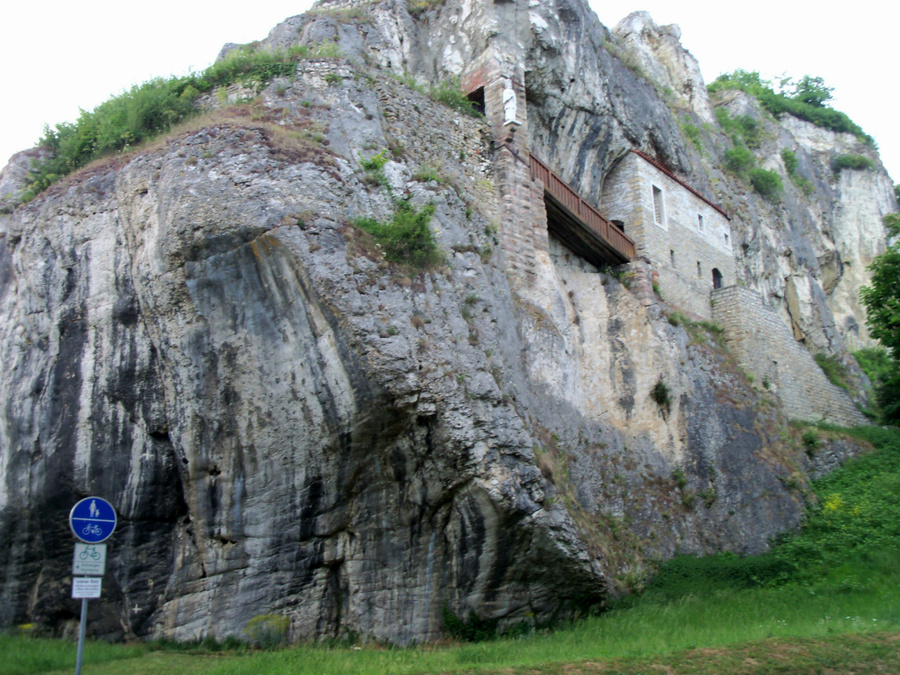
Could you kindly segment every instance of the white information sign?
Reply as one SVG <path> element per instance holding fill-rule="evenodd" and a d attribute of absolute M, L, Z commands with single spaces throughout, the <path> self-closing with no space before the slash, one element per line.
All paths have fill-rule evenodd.
<path fill-rule="evenodd" d="M 75 547 L 72 572 L 73 576 L 103 576 L 105 573 L 106 555 L 106 544 L 96 544 L 76 543 Z"/>
<path fill-rule="evenodd" d="M 99 598 L 101 595 L 101 577 L 73 577 L 72 596 L 73 599 L 88 599 Z"/>

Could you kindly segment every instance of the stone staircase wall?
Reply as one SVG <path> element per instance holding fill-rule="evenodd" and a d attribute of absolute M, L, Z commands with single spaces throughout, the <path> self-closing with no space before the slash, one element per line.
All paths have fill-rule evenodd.
<path fill-rule="evenodd" d="M 843 426 L 853 426 L 868 423 L 846 392 L 829 381 L 807 349 L 795 340 L 791 331 L 772 309 L 766 306 L 757 292 L 743 287 L 731 286 L 713 291 L 711 296 L 713 305 L 713 318 L 724 330 L 726 342 L 741 366 L 761 384 L 777 394 L 788 417 L 811 422 L 823 420 Z"/>

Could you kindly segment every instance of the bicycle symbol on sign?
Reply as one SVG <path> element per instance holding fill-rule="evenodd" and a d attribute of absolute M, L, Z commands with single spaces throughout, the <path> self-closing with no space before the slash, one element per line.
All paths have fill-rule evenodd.
<path fill-rule="evenodd" d="M 95 546 L 86 546 L 79 554 L 79 559 L 83 561 L 87 560 L 89 557 L 93 560 L 99 560 L 101 557 Z"/>
<path fill-rule="evenodd" d="M 83 534 L 87 536 L 93 535 L 96 536 L 100 536 L 102 533 L 102 528 L 95 524 L 91 523 L 86 525 L 82 531 Z"/>

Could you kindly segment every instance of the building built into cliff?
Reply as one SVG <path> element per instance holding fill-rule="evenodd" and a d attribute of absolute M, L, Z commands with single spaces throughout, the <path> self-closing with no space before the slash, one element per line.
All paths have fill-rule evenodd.
<path fill-rule="evenodd" d="M 602 209 L 607 218 L 618 224 L 635 240 L 638 255 L 650 264 L 667 299 L 675 305 L 707 319 L 711 317 L 710 290 L 735 284 L 735 269 L 732 234 L 726 211 L 703 195 L 651 157 L 634 149 L 622 158 L 605 178 L 602 193 Z"/>
<path fill-rule="evenodd" d="M 496 187 L 503 205 L 500 238 L 510 281 L 523 292 L 536 282 L 541 261 L 549 251 L 551 234 L 576 255 L 599 268 L 630 263 L 634 277 L 632 288 L 646 305 L 657 303 L 657 291 L 669 304 L 699 319 L 720 321 L 741 367 L 777 394 L 790 415 L 811 421 L 824 420 L 850 426 L 866 422 L 846 392 L 829 382 L 808 350 L 794 340 L 789 330 L 753 290 L 738 287 L 733 237 L 727 212 L 656 159 L 636 148 L 624 153 L 603 178 L 600 208 L 593 206 L 530 150 L 525 74 L 513 48 L 499 43 L 468 70 L 462 82 L 469 95 L 484 111 L 494 142 L 494 171 Z"/>

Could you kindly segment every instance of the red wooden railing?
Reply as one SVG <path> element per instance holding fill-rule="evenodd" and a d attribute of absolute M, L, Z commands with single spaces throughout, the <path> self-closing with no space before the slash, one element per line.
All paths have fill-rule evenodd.
<path fill-rule="evenodd" d="M 544 190 L 561 204 L 607 244 L 625 258 L 629 260 L 634 258 L 636 250 L 634 241 L 621 230 L 606 219 L 591 205 L 533 154 L 531 154 L 529 163 L 532 176 L 542 181 L 544 186 Z"/>

